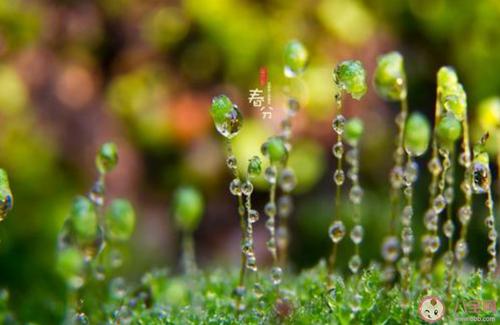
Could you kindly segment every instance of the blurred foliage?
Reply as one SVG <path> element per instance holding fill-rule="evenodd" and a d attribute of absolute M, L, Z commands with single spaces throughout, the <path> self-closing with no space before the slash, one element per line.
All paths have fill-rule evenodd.
<path fill-rule="evenodd" d="M 123 166 L 111 174 L 113 180 L 110 191 L 136 200 L 138 231 L 131 254 L 137 261 L 126 276 L 134 278 L 152 264 L 162 265 L 176 256 L 172 227 L 166 216 L 173 189 L 182 183 L 191 183 L 201 188 L 207 196 L 207 215 L 196 234 L 204 261 L 219 262 L 217 256 L 226 256 L 224 243 L 233 238 L 238 226 L 227 192 L 223 153 L 208 113 L 211 96 L 223 92 L 228 93 L 243 110 L 244 126 L 234 145 L 234 151 L 243 168 L 252 156 L 260 153 L 260 145 L 278 129 L 284 105 L 283 94 L 289 91 L 297 95 L 303 104 L 294 124 L 294 137 L 290 163 L 297 176 L 297 213 L 293 216 L 292 250 L 293 263 L 300 267 L 313 264 L 326 253 L 329 243 L 325 231 L 332 203 L 331 186 L 332 161 L 328 152 L 334 139 L 330 121 L 333 115 L 333 67 L 339 60 L 358 59 L 366 66 L 370 80 L 377 55 L 393 50 L 399 50 L 405 58 L 409 90 L 410 107 L 432 117 L 435 97 L 435 73 L 441 65 L 454 65 L 467 91 L 470 116 L 475 119 L 477 105 L 483 98 L 498 95 L 500 82 L 500 3 L 495 0 L 474 1 L 462 0 L 363 0 L 267 1 L 221 0 L 146 1 L 130 0 L 59 1 L 0 0 L 0 166 L 9 172 L 17 206 L 0 228 L 0 284 L 10 291 L 10 305 L 20 321 L 54 324 L 62 318 L 67 293 L 55 267 L 56 238 L 74 196 L 88 186 L 94 176 L 92 156 L 100 142 L 112 137 L 125 152 Z M 367 190 L 363 220 L 367 232 L 363 259 L 379 258 L 378 245 L 388 223 L 387 202 L 387 178 L 393 147 L 393 111 L 375 97 L 370 86 L 366 99 L 360 102 L 346 101 L 346 117 L 358 116 L 365 121 L 366 136 L 361 139 L 361 184 Z M 299 39 L 307 46 L 310 62 L 301 80 L 289 85 L 283 75 L 283 47 L 291 39 Z M 260 113 L 247 105 L 248 90 L 258 87 L 259 67 L 268 67 L 275 111 L 272 121 L 262 120 Z M 478 235 L 486 232 L 481 222 L 475 219 L 471 226 L 472 251 L 470 263 L 483 263 L 485 258 Z M 426 201 L 427 176 L 424 172 L 418 184 L 416 212 L 422 211 Z M 185 301 L 184 282 L 168 285 L 175 300 Z M 257 189 L 266 189 L 263 179 L 255 181 Z M 214 230 L 214 225 L 228 231 L 223 234 Z M 480 127 L 471 129 L 478 139 Z M 481 215 L 483 207 L 474 209 Z"/>

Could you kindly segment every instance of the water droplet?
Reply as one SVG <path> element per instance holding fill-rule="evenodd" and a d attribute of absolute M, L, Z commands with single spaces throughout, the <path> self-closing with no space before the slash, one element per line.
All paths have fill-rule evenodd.
<path fill-rule="evenodd" d="M 385 261 L 392 262 L 396 261 L 399 255 L 399 242 L 397 238 L 393 236 L 389 237 L 387 237 L 384 241 L 382 248 L 382 255 Z"/>
<path fill-rule="evenodd" d="M 335 132 L 339 135 L 341 135 L 344 131 L 345 124 L 346 120 L 344 116 L 339 114 L 339 115 L 336 116 L 332 123 L 332 126 Z"/>
<path fill-rule="evenodd" d="M 242 194 L 241 183 L 240 179 L 236 178 L 232 180 L 229 187 L 231 194 L 236 195 L 234 196 L 239 196 Z"/>
<path fill-rule="evenodd" d="M 494 229 L 490 229 L 488 233 L 488 239 L 492 241 L 496 241 L 497 239 L 497 231 Z"/>
<path fill-rule="evenodd" d="M 496 255 L 496 247 L 494 243 L 492 243 L 488 245 L 487 250 L 489 254 L 489 255 L 494 256 Z"/>
<path fill-rule="evenodd" d="M 126 294 L 126 286 L 125 281 L 122 277 L 119 277 L 112 279 L 109 286 L 109 289 L 112 299 L 116 300 L 120 300 L 124 298 Z"/>
<path fill-rule="evenodd" d="M 338 142 L 333 145 L 332 150 L 333 155 L 338 159 L 340 159 L 342 156 L 344 152 L 344 147 L 342 143 L 343 142 Z"/>
<path fill-rule="evenodd" d="M 356 148 L 351 148 L 346 154 L 346 161 L 350 164 L 356 166 L 357 166 L 358 162 L 358 149 Z M 335 156 L 335 153 L 334 154 Z"/>
<path fill-rule="evenodd" d="M 443 231 L 445 235 L 447 238 L 451 238 L 453 235 L 455 228 L 453 223 L 452 220 L 447 220 L 443 226 Z"/>
<path fill-rule="evenodd" d="M 473 168 L 473 177 L 472 188 L 474 192 L 474 193 L 479 194 L 485 193 L 488 191 L 490 184 L 489 170 L 488 166 L 482 163 L 474 163 Z"/>
<path fill-rule="evenodd" d="M 467 168 L 469 164 L 470 159 L 470 155 L 468 151 L 463 151 L 459 156 L 459 161 L 460 165 L 465 167 Z"/>
<path fill-rule="evenodd" d="M 242 184 L 241 189 L 241 191 L 243 194 L 248 196 L 249 195 L 252 193 L 254 188 L 251 182 L 247 180 Z"/>
<path fill-rule="evenodd" d="M 397 166 L 392 169 L 390 175 L 391 186 L 396 189 L 400 189 L 403 184 L 403 170 L 402 168 Z"/>
<path fill-rule="evenodd" d="M 278 200 L 278 213 L 281 218 L 288 218 L 291 214 L 293 210 L 293 201 L 291 196 L 289 195 L 282 195 Z"/>
<path fill-rule="evenodd" d="M 266 243 L 266 245 L 269 251 L 273 253 L 276 249 L 276 242 L 275 238 L 270 238 Z"/>
<path fill-rule="evenodd" d="M 488 272 L 491 274 L 495 274 L 497 266 L 497 262 L 496 259 L 492 258 L 494 259 L 490 259 L 488 263 Z"/>
<path fill-rule="evenodd" d="M 391 282 L 393 281 L 395 277 L 396 271 L 394 267 L 390 265 L 389 265 L 385 267 L 383 271 L 383 278 L 385 282 Z"/>
<path fill-rule="evenodd" d="M 468 252 L 468 248 L 467 244 L 463 239 L 459 239 L 456 244 L 455 249 L 455 255 L 457 259 L 458 260 L 462 260 L 467 256 Z"/>
<path fill-rule="evenodd" d="M 409 183 L 414 183 L 416 180 L 418 176 L 418 165 L 417 163 L 413 161 L 409 161 L 406 165 L 406 167 L 404 171 L 404 179 Z"/>
<path fill-rule="evenodd" d="M 257 282 L 255 282 L 253 288 L 253 292 L 256 298 L 259 299 L 263 296 L 263 290 L 261 284 Z"/>
<path fill-rule="evenodd" d="M 267 182 L 271 184 L 275 184 L 276 182 L 277 174 L 277 170 L 275 166 L 269 166 L 265 171 L 264 176 Z"/>
<path fill-rule="evenodd" d="M 463 206 L 459 209 L 458 214 L 459 219 L 462 225 L 467 225 L 470 221 L 472 215 L 472 211 L 470 207 L 466 205 L 464 206 Z"/>
<path fill-rule="evenodd" d="M 228 168 L 232 169 L 236 169 L 237 167 L 237 160 L 235 156 L 234 155 L 230 155 L 226 160 L 226 165 L 227 163 Z"/>
<path fill-rule="evenodd" d="M 273 285 L 278 285 L 281 283 L 282 279 L 282 271 L 281 267 L 273 267 L 271 273 L 271 278 Z"/>
<path fill-rule="evenodd" d="M 356 244 L 356 245 L 361 243 L 363 239 L 364 234 L 364 230 L 362 226 L 360 225 L 355 225 L 351 231 L 350 236 L 350 237 L 353 243 Z"/>
<path fill-rule="evenodd" d="M 339 170 L 339 169 L 334 172 L 334 181 L 337 186 L 341 186 L 344 183 L 345 179 L 345 175 L 343 170 Z"/>
<path fill-rule="evenodd" d="M 412 251 L 412 248 L 414 239 L 412 229 L 409 227 L 404 227 L 402 231 L 402 239 L 401 248 L 404 254 L 407 255 Z"/>
<path fill-rule="evenodd" d="M 485 218 L 485 225 L 489 228 L 494 228 L 494 225 L 495 221 L 493 216 L 487 216 L 489 217 Z"/>
<path fill-rule="evenodd" d="M 438 216 L 434 209 L 430 209 L 428 210 L 427 210 L 424 216 L 424 224 L 427 230 L 431 231 L 435 231 L 437 230 L 438 220 Z"/>
<path fill-rule="evenodd" d="M 238 297 L 243 297 L 246 293 L 246 288 L 243 286 L 238 286 L 234 289 L 233 294 Z"/>
<path fill-rule="evenodd" d="M 246 266 L 250 271 L 256 272 L 257 270 L 256 259 L 254 255 L 253 254 L 249 254 L 247 257 Z"/>
<path fill-rule="evenodd" d="M 362 199 L 363 194 L 363 190 L 362 189 L 359 185 L 356 185 L 351 188 L 349 193 L 349 197 L 352 203 L 356 204 L 360 204 Z"/>
<path fill-rule="evenodd" d="M 274 217 L 275 216 L 277 211 L 276 204 L 273 202 L 269 202 L 265 205 L 264 210 L 265 214 L 270 217 Z"/>
<path fill-rule="evenodd" d="M 243 119 L 241 113 L 236 105 L 233 105 L 232 109 L 227 112 L 223 119 L 215 122 L 216 129 L 221 135 L 229 139 L 235 137 L 239 132 L 243 124 Z"/>
<path fill-rule="evenodd" d="M 437 214 L 441 213 L 444 209 L 446 206 L 446 201 L 443 195 L 438 195 L 434 200 L 433 204 L 433 208 L 436 213 Z"/>
<path fill-rule="evenodd" d="M 452 204 L 450 203 L 453 202 L 454 196 L 454 191 L 452 187 L 447 187 L 444 194 L 445 198 L 445 199 L 448 204 Z"/>
<path fill-rule="evenodd" d="M 260 216 L 257 210 L 252 209 L 248 211 L 248 220 L 250 223 L 254 223 L 258 221 L 260 217 Z"/>
<path fill-rule="evenodd" d="M 361 308 L 361 304 L 362 296 L 358 294 L 355 294 L 350 304 L 351 310 L 354 314 L 355 313 L 359 312 Z M 355 273 L 357 272 L 352 272 Z"/>
<path fill-rule="evenodd" d="M 350 269 L 352 273 L 356 274 L 358 272 L 362 262 L 360 256 L 358 255 L 354 255 L 350 258 L 349 263 L 349 269 Z"/>
<path fill-rule="evenodd" d="M 436 176 L 440 174 L 442 170 L 442 167 L 440 161 L 438 157 L 435 157 L 431 159 L 428 164 L 428 168 L 432 175 Z"/>
<path fill-rule="evenodd" d="M 405 206 L 402 212 L 402 222 L 403 226 L 408 227 L 411 225 L 411 222 L 413 214 L 413 210 L 412 206 Z"/>
<path fill-rule="evenodd" d="M 74 320 L 75 324 L 81 325 L 85 325 L 90 324 L 88 317 L 83 313 L 76 313 Z"/>
<path fill-rule="evenodd" d="M 329 235 L 331 239 L 334 243 L 338 243 L 339 242 L 344 238 L 346 231 L 346 229 L 342 221 L 336 221 L 330 226 L 329 231 Z"/>
<path fill-rule="evenodd" d="M 105 186 L 104 182 L 102 179 L 98 179 L 93 185 L 89 194 L 89 198 L 92 202 L 94 204 L 97 206 L 101 206 L 104 204 Z"/>
<path fill-rule="evenodd" d="M 280 181 L 279 181 L 281 189 L 285 192 L 288 193 L 292 191 L 296 186 L 296 178 L 295 174 L 292 169 L 287 168 L 285 170 L 284 168 L 280 176 Z"/>

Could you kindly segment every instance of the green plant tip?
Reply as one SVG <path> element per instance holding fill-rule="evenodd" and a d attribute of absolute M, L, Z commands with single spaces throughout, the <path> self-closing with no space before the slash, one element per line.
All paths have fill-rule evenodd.
<path fill-rule="evenodd" d="M 427 150 L 431 136 L 431 129 L 428 121 L 426 117 L 419 113 L 412 113 L 409 117 L 406 123 L 404 138 L 404 143 L 405 149 L 409 155 L 414 156 L 419 156 L 423 154 Z"/>
<path fill-rule="evenodd" d="M 359 140 L 363 132 L 364 128 L 363 122 L 361 119 L 357 118 L 352 118 L 347 121 L 345 125 L 345 133 L 344 133 L 346 141 L 350 143 L 350 144 L 357 143 Z"/>
<path fill-rule="evenodd" d="M 13 208 L 14 201 L 12 193 L 10 188 L 8 176 L 7 172 L 3 169 L 0 168 L 0 221 L 4 219 L 9 211 Z"/>
<path fill-rule="evenodd" d="M 195 230 L 200 222 L 204 207 L 203 197 L 199 191 L 193 187 L 186 186 L 180 188 L 175 192 L 173 202 L 173 214 L 178 227 L 184 231 L 191 232 Z"/>
<path fill-rule="evenodd" d="M 124 241 L 128 240 L 131 236 L 134 230 L 136 217 L 135 212 L 130 202 L 124 199 L 115 199 L 108 207 L 105 216 L 107 235 L 111 241 Z"/>
<path fill-rule="evenodd" d="M 478 121 L 483 131 L 492 131 L 498 129 L 500 126 L 500 97 L 493 97 L 484 100 L 479 104 L 478 111 Z"/>
<path fill-rule="evenodd" d="M 379 57 L 377 61 L 377 65 L 374 74 L 374 83 L 377 93 L 383 98 L 390 101 L 400 101 L 405 99 L 407 95 L 406 82 L 406 76 L 404 68 L 404 63 L 402 55 L 398 52 L 391 52 Z"/>
<path fill-rule="evenodd" d="M 288 151 L 285 145 L 284 140 L 280 137 L 271 137 L 264 143 L 261 149 L 263 155 L 267 157 L 270 160 L 271 164 L 278 163 L 283 163 L 288 157 Z"/>
<path fill-rule="evenodd" d="M 70 218 L 73 230 L 77 238 L 81 240 L 86 241 L 94 239 L 97 233 L 97 229 L 98 225 L 96 212 L 94 206 L 91 201 L 87 198 L 82 196 L 78 196 L 74 200 Z"/>
<path fill-rule="evenodd" d="M 308 52 L 304 45 L 300 42 L 296 40 L 292 40 L 285 46 L 284 55 L 284 59 L 285 67 L 284 72 L 286 77 L 292 78 L 295 77 L 303 72 L 307 64 L 308 60 Z"/>
<path fill-rule="evenodd" d="M 334 79 L 337 86 L 341 91 L 345 91 L 350 94 L 353 98 L 358 100 L 363 97 L 367 90 L 366 77 L 366 72 L 361 62 L 357 60 L 348 60 L 340 62 L 335 68 L 334 71 Z"/>
<path fill-rule="evenodd" d="M 437 85 L 439 90 L 454 87 L 458 82 L 458 77 L 455 71 L 452 67 L 447 66 L 443 66 L 438 70 L 437 75 Z"/>
<path fill-rule="evenodd" d="M 84 257 L 82 253 L 77 249 L 72 247 L 68 247 L 58 251 L 56 265 L 56 269 L 61 276 L 68 280 L 76 276 L 82 272 L 84 265 Z"/>
<path fill-rule="evenodd" d="M 454 142 L 459 139 L 462 131 L 461 124 L 455 117 L 453 114 L 446 114 L 439 122 L 436 129 L 439 140 L 446 146 L 453 145 Z"/>
<path fill-rule="evenodd" d="M 102 174 L 107 173 L 114 169 L 118 162 L 118 153 L 117 146 L 111 142 L 107 142 L 101 146 L 96 158 L 96 164 L 98 171 Z"/>
<path fill-rule="evenodd" d="M 237 135 L 241 128 L 243 123 L 243 119 L 241 113 L 236 105 L 234 105 L 228 97 L 224 95 L 220 95 L 213 98 L 212 101 L 210 112 L 217 130 L 221 135 L 229 139 L 230 139 Z"/>
<path fill-rule="evenodd" d="M 248 175 L 251 177 L 256 177 L 260 175 L 262 170 L 262 163 L 261 159 L 257 156 L 253 156 L 250 160 L 249 158 L 248 171 Z"/>

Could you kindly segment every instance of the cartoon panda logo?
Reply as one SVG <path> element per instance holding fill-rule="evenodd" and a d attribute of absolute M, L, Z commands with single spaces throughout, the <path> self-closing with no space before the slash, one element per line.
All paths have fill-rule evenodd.
<path fill-rule="evenodd" d="M 445 308 L 443 302 L 436 296 L 427 296 L 422 298 L 421 302 L 420 302 L 418 310 L 420 318 L 426 322 L 433 323 L 438 321 L 443 318 L 445 312 Z"/>

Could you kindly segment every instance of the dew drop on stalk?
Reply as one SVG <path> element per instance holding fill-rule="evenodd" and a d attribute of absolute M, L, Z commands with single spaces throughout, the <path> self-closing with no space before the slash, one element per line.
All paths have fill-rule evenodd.
<path fill-rule="evenodd" d="M 253 286 L 253 292 L 256 298 L 259 299 L 263 296 L 264 293 L 262 287 L 260 283 L 256 282 L 255 282 Z"/>
<path fill-rule="evenodd" d="M 267 167 L 264 173 L 264 177 L 268 183 L 273 184 L 277 183 L 276 182 L 277 176 L 277 170 L 275 166 L 270 166 L 268 167 Z"/>
<path fill-rule="evenodd" d="M 104 182 L 102 179 L 98 179 L 93 185 L 89 194 L 89 198 L 92 202 L 94 204 L 97 206 L 102 206 L 104 202 L 105 188 Z"/>
<path fill-rule="evenodd" d="M 260 216 L 259 217 L 259 212 L 253 209 L 252 209 L 248 211 L 248 220 L 250 223 L 254 223 L 258 221 Z"/>
<path fill-rule="evenodd" d="M 364 230 L 362 226 L 361 225 L 357 225 L 351 230 L 350 237 L 351 239 L 354 244 L 359 244 L 362 242 L 364 234 Z"/>
<path fill-rule="evenodd" d="M 462 260 L 467 256 L 468 252 L 468 248 L 467 244 L 464 239 L 459 239 L 456 244 L 455 249 L 455 253 L 457 260 Z"/>
<path fill-rule="evenodd" d="M 474 163 L 473 166 L 473 177 L 472 188 L 474 192 L 474 193 L 479 194 L 486 193 L 488 190 L 490 184 L 489 175 L 489 170 L 487 165 L 482 163 Z"/>
<path fill-rule="evenodd" d="M 433 204 L 433 208 L 436 213 L 437 214 L 441 213 L 444 209 L 446 206 L 446 201 L 443 195 L 438 195 L 434 200 Z"/>
<path fill-rule="evenodd" d="M 275 216 L 277 211 L 276 204 L 273 202 L 269 202 L 265 205 L 264 210 L 265 214 L 270 217 L 274 217 Z"/>
<path fill-rule="evenodd" d="M 465 225 L 469 223 L 472 215 L 472 211 L 470 207 L 466 205 L 460 208 L 458 212 L 458 217 L 461 224 Z"/>
<path fill-rule="evenodd" d="M 255 255 L 251 254 L 247 256 L 246 266 L 249 270 L 254 272 L 257 271 L 257 267 Z"/>
<path fill-rule="evenodd" d="M 358 294 L 355 294 L 352 299 L 352 300 L 350 304 L 351 310 L 354 314 L 355 313 L 359 312 L 361 308 L 361 304 L 362 296 Z M 355 272 L 354 272 L 352 273 L 357 273 Z"/>
<path fill-rule="evenodd" d="M 230 184 L 229 189 L 232 195 L 239 196 L 242 194 L 242 189 L 241 182 L 239 178 L 236 178 L 232 180 Z"/>
<path fill-rule="evenodd" d="M 74 320 L 74 323 L 80 325 L 86 325 L 90 324 L 89 320 L 85 313 L 76 313 Z"/>
<path fill-rule="evenodd" d="M 271 273 L 271 278 L 273 285 L 278 285 L 281 283 L 282 279 L 282 271 L 281 267 L 276 266 L 272 268 Z"/>
<path fill-rule="evenodd" d="M 361 266 L 361 259 L 359 255 L 353 255 L 350 259 L 348 265 L 352 273 L 356 274 Z"/>
<path fill-rule="evenodd" d="M 296 185 L 296 178 L 295 174 L 292 169 L 286 168 L 281 172 L 279 183 L 279 184 L 282 190 L 287 193 L 291 192 L 295 187 Z"/>
<path fill-rule="evenodd" d="M 330 226 L 329 231 L 329 235 L 331 239 L 334 243 L 337 243 L 341 241 L 344 237 L 346 233 L 346 229 L 342 221 L 336 221 Z"/>
<path fill-rule="evenodd" d="M 431 159 L 428 164 L 428 168 L 432 175 L 436 176 L 440 174 L 442 170 L 442 166 L 440 161 L 438 157 L 435 157 Z"/>
<path fill-rule="evenodd" d="M 443 231 L 445 235 L 447 238 L 451 238 L 453 235 L 455 228 L 453 224 L 452 220 L 447 220 L 443 226 Z"/>
<path fill-rule="evenodd" d="M 434 209 L 431 209 L 427 210 L 424 216 L 424 224 L 427 230 L 432 231 L 433 231 L 437 230 L 438 218 L 438 216 L 435 210 Z"/>
<path fill-rule="evenodd" d="M 290 195 L 282 195 L 278 200 L 278 213 L 281 218 L 287 218 L 291 215 L 293 208 L 293 201 Z"/>
<path fill-rule="evenodd" d="M 230 155 L 226 160 L 226 163 L 229 169 L 236 169 L 237 165 L 237 160 L 235 156 L 234 155 Z"/>
<path fill-rule="evenodd" d="M 337 142 L 337 143 L 333 145 L 332 150 L 333 155 L 337 158 L 340 159 L 342 156 L 344 152 L 344 147 L 342 143 L 343 142 Z"/>
<path fill-rule="evenodd" d="M 387 237 L 384 242 L 382 248 L 382 255 L 385 261 L 392 262 L 396 261 L 399 255 L 399 242 L 397 238 L 393 236 L 389 237 Z"/>
<path fill-rule="evenodd" d="M 337 186 L 341 186 L 344 183 L 345 179 L 345 174 L 343 170 L 336 169 L 334 173 L 334 181 Z"/>
<path fill-rule="evenodd" d="M 254 188 L 251 182 L 247 180 L 246 181 L 245 180 L 241 186 L 241 191 L 243 194 L 248 196 L 249 195 L 252 193 Z"/>
<path fill-rule="evenodd" d="M 346 120 L 344 116 L 340 114 L 336 116 L 332 123 L 332 127 L 335 132 L 339 135 L 341 135 L 344 131 L 345 124 Z"/>

